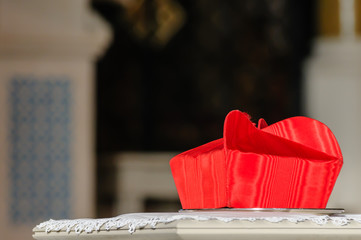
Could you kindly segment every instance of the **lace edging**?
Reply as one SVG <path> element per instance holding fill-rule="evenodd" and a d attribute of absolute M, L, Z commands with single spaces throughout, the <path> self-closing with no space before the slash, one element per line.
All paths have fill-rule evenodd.
<path fill-rule="evenodd" d="M 100 231 L 102 228 L 108 231 L 111 229 L 119 229 L 127 226 L 129 233 L 134 233 L 138 229 L 148 226 L 155 228 L 158 223 L 170 223 L 179 220 L 196 220 L 200 221 L 217 220 L 224 222 L 229 222 L 235 220 L 248 221 L 253 222 L 259 220 L 267 221 L 273 223 L 277 223 L 282 221 L 286 221 L 294 223 L 310 221 L 319 225 L 323 225 L 329 222 L 339 226 L 343 226 L 349 224 L 352 220 L 361 223 L 361 215 L 338 215 L 334 216 L 324 215 L 319 216 L 311 215 L 273 216 L 235 217 L 189 214 L 161 214 L 157 216 L 157 214 L 149 214 L 145 213 L 143 214 L 126 214 L 111 218 L 97 219 L 85 219 L 63 220 L 55 220 L 51 219 L 36 226 L 38 229 L 43 230 L 48 233 L 53 231 L 57 231 L 65 230 L 68 234 L 72 231 L 79 234 L 83 232 L 87 233 L 91 233 L 95 231 Z"/>

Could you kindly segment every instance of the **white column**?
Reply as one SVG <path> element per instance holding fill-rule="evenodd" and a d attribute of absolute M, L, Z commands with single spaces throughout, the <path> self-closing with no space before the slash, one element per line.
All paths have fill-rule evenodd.
<path fill-rule="evenodd" d="M 354 0 L 341 0 L 340 2 L 339 0 L 340 8 L 340 17 L 341 33 L 341 37 L 345 40 L 354 40 L 355 36 L 355 19 L 354 4 Z"/>
<path fill-rule="evenodd" d="M 31 230 L 37 223 L 50 218 L 65 218 L 94 217 L 95 209 L 94 138 L 94 61 L 104 51 L 111 38 L 110 29 L 91 9 L 87 0 L 64 0 L 60 1 L 38 0 L 0 0 L 0 231 L 3 239 L 32 239 Z"/>
<path fill-rule="evenodd" d="M 361 166 L 361 66 L 361 42 L 355 37 L 354 28 L 354 14 L 353 1 L 349 0 L 340 0 L 340 8 L 341 36 L 330 38 L 318 38 L 315 42 L 313 56 L 306 62 L 305 69 L 304 101 L 306 109 L 308 115 L 325 123 L 334 133 L 340 145 L 344 158 L 344 164 L 327 207 L 335 207 L 344 208 L 349 212 L 361 212 L 361 191 L 359 191 L 359 185 L 361 182 L 361 176 L 360 172 Z"/>

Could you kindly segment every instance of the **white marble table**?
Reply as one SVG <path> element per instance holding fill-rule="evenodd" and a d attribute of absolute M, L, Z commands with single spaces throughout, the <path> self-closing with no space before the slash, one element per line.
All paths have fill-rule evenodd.
<path fill-rule="evenodd" d="M 143 240 L 181 239 L 186 240 L 213 239 L 217 240 L 240 239 L 340 239 L 361 239 L 361 214 L 347 214 L 331 215 L 307 213 L 275 212 L 249 212 L 211 211 L 206 212 L 166 213 L 147 213 L 125 214 L 117 217 L 105 219 L 51 220 L 40 224 L 33 229 L 33 237 L 39 240 L 82 239 L 136 239 Z"/>

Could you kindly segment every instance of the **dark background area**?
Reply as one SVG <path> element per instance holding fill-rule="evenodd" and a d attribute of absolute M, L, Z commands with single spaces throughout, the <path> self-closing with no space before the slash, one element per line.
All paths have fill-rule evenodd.
<path fill-rule="evenodd" d="M 314 0 L 298 1 L 256 0 L 235 1 L 227 0 L 198 1 L 154 0 L 144 1 L 136 14 L 129 18 L 129 9 L 114 1 L 93 0 L 93 7 L 111 25 L 114 39 L 106 54 L 97 63 L 97 166 L 98 217 L 108 217 L 114 214 L 112 209 L 116 202 L 116 168 L 108 156 L 125 151 L 169 151 L 180 152 L 222 137 L 224 118 L 230 110 L 237 109 L 249 113 L 255 123 L 261 116 L 270 124 L 285 118 L 304 114 L 301 103 L 302 89 L 302 63 L 310 51 L 311 42 L 314 35 Z M 185 16 L 183 26 L 164 44 L 154 44 L 154 35 L 161 24 L 157 16 L 160 5 L 175 2 L 183 9 Z M 151 199 L 145 202 L 145 211 L 155 211 L 164 210 L 167 205 L 176 209 L 180 208 L 179 202 L 168 202 Z M 140 25 L 145 32 L 141 37 L 134 33 L 134 28 Z"/>
<path fill-rule="evenodd" d="M 237 109 L 248 112 L 254 121 L 261 117 L 269 123 L 273 123 L 284 118 L 302 114 L 301 102 L 302 62 L 310 51 L 310 44 L 314 33 L 313 22 L 314 2 L 310 0 L 304 1 L 249 0 L 243 1 L 226 1 L 222 0 L 204 1 L 196 1 L 184 0 L 179 2 L 186 14 L 184 25 L 165 46 L 154 46 L 151 41 L 151 32 L 144 38 L 140 39 L 131 34 L 132 23 L 125 20 L 125 10 L 120 4 L 104 1 L 93 1 L 93 7 L 111 24 L 115 39 L 106 54 L 97 64 L 97 150 L 99 154 L 128 150 L 146 151 L 169 150 L 185 150 L 222 137 L 223 122 L 226 115 L 230 110 Z M 157 20 L 154 13 L 156 9 L 155 1 L 144 1 L 144 22 L 150 30 L 157 27 Z"/>

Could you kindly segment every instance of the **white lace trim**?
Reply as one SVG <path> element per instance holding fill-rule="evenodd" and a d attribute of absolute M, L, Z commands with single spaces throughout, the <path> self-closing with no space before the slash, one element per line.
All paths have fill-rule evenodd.
<path fill-rule="evenodd" d="M 336 225 L 341 226 L 348 225 L 351 221 L 355 221 L 361 224 L 361 215 L 352 214 L 344 215 L 320 215 L 283 212 L 252 212 L 248 213 L 240 212 L 226 212 L 228 213 L 218 212 L 211 213 L 209 212 L 201 213 L 140 213 L 126 214 L 111 218 L 95 219 L 54 220 L 50 220 L 42 223 L 36 226 L 39 230 L 43 230 L 48 233 L 54 231 L 59 231 L 64 230 L 69 233 L 72 231 L 79 234 L 83 232 L 90 233 L 103 229 L 107 230 L 127 227 L 130 233 L 134 233 L 138 229 L 148 226 L 155 228 L 158 223 L 169 223 L 178 220 L 196 220 L 200 221 L 217 220 L 224 222 L 229 222 L 235 220 L 240 220 L 253 222 L 257 220 L 264 220 L 269 222 L 276 223 L 283 221 L 288 221 L 294 223 L 309 221 L 313 222 L 319 225 L 323 225 L 330 222 Z"/>

